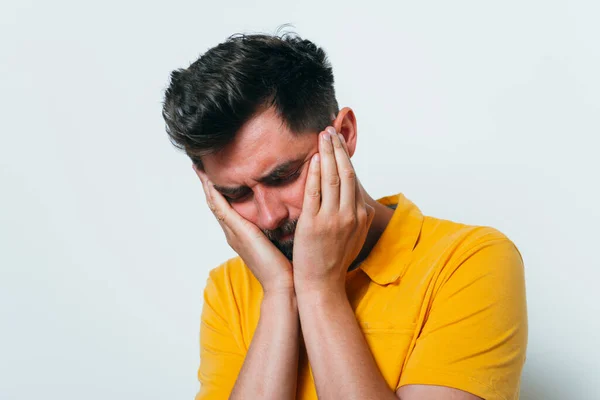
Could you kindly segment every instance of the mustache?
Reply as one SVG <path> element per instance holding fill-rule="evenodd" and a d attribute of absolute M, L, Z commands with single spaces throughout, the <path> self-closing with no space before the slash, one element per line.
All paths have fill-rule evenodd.
<path fill-rule="evenodd" d="M 265 235 L 269 240 L 274 241 L 280 240 L 283 237 L 294 232 L 298 221 L 298 219 L 292 220 L 287 221 L 281 226 L 274 230 L 262 230 Z"/>

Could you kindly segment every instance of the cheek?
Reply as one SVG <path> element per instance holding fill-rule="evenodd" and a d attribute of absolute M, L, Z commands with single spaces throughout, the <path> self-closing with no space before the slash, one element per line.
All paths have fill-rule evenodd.
<path fill-rule="evenodd" d="M 307 176 L 305 171 L 294 183 L 289 186 L 287 194 L 287 201 L 290 208 L 290 213 L 296 218 L 298 217 L 302 208 L 304 198 L 306 181 Z"/>
<path fill-rule="evenodd" d="M 235 203 L 231 204 L 232 208 L 245 219 L 253 223 L 256 223 L 256 207 L 252 201 L 241 203 Z"/>

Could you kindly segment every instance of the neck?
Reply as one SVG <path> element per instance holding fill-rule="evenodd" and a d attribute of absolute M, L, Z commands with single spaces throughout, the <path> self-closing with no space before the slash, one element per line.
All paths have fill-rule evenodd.
<path fill-rule="evenodd" d="M 362 248 L 359 254 L 355 260 L 350 266 L 349 270 L 355 269 L 369 254 L 379 239 L 394 214 L 394 210 L 378 202 L 372 198 L 365 192 L 363 190 L 363 195 L 365 198 L 365 202 L 374 208 L 375 214 Z"/>

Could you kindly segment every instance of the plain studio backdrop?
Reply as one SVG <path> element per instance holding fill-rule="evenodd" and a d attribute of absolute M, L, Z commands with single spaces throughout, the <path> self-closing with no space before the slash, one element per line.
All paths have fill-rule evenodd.
<path fill-rule="evenodd" d="M 19 0 L 0 4 L 0 133 L 0 399 L 192 399 L 197 390 L 198 336 L 203 290 L 209 270 L 234 254 L 205 203 L 202 189 L 188 159 L 169 144 L 161 114 L 161 101 L 172 69 L 188 66 L 202 53 L 234 33 L 275 32 L 280 24 L 293 23 L 292 30 L 324 47 L 333 65 L 339 104 L 354 108 L 359 126 L 358 149 L 353 161 L 365 188 L 376 198 L 401 191 L 427 215 L 501 229 L 518 245 L 525 259 L 530 331 L 527 361 L 522 380 L 522 399 L 600 399 L 599 304 L 600 191 L 598 155 L 600 127 L 600 7 L 596 1 L 409 2 L 242 1 L 96 2 Z"/>

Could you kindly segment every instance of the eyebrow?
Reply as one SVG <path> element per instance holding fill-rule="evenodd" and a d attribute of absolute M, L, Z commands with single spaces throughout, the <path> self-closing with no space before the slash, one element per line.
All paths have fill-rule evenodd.
<path fill-rule="evenodd" d="M 271 183 L 281 178 L 283 174 L 287 173 L 295 167 L 300 168 L 303 163 L 304 157 L 287 161 L 278 165 L 265 175 L 257 180 L 257 182 L 264 183 Z M 240 186 L 230 187 L 213 184 L 214 188 L 226 196 L 235 197 L 244 194 L 249 190 L 249 186 Z"/>

